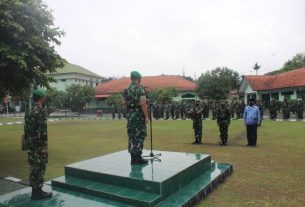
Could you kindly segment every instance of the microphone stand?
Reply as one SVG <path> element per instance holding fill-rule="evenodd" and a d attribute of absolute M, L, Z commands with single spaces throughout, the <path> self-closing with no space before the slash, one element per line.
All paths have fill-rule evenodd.
<path fill-rule="evenodd" d="M 149 110 L 150 114 L 149 112 L 150 126 L 150 143 L 151 141 L 150 145 L 151 149 L 149 150 L 151 150 L 150 155 L 144 156 L 142 157 L 149 157 L 153 159 L 151 160 L 156 160 L 161 162 L 161 159 L 159 158 L 161 155 L 161 153 L 154 154 L 153 151 L 153 140 L 152 136 L 153 138 L 152 133 L 152 105 L 149 101 Z"/>

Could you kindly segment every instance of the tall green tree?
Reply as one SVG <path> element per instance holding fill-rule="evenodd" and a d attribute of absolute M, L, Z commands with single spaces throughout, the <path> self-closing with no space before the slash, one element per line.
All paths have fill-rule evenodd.
<path fill-rule="evenodd" d="M 108 99 L 107 97 L 106 104 L 110 106 L 114 104 L 117 105 L 122 104 L 123 102 L 123 98 L 122 94 L 118 93 L 119 94 L 112 94 Z"/>
<path fill-rule="evenodd" d="M 171 87 L 168 88 L 158 89 L 149 93 L 148 95 L 150 100 L 153 102 L 157 101 L 162 103 L 171 102 L 173 97 L 176 97 L 177 95 L 177 90 L 175 88 Z"/>
<path fill-rule="evenodd" d="M 94 99 L 95 95 L 95 90 L 91 87 L 86 85 L 84 86 L 74 84 L 66 88 L 67 94 L 68 105 L 71 110 L 75 112 L 82 112 L 86 104 L 87 103 Z"/>
<path fill-rule="evenodd" d="M 59 38 L 65 33 L 57 27 L 54 26 L 53 21 L 54 19 L 46 4 L 43 3 L 42 0 L 1 0 L 0 3 L 0 98 L 7 94 L 16 95 L 20 93 L 24 90 L 28 90 L 33 86 L 40 86 L 49 87 L 48 82 L 49 81 L 45 74 L 55 72 L 57 68 L 64 67 L 65 61 L 55 50 L 54 46 L 60 44 Z"/>
<path fill-rule="evenodd" d="M 290 71 L 295 69 L 299 69 L 300 68 L 305 67 L 305 53 L 297 53 L 290 61 L 290 59 L 286 62 L 284 64 L 279 70 L 271 71 L 273 72 L 266 73 L 266 75 L 273 75 L 281 73 Z"/>
<path fill-rule="evenodd" d="M 63 91 L 60 91 L 54 88 L 50 88 L 52 89 L 48 90 L 47 97 L 47 107 L 49 114 L 53 113 L 56 109 L 60 109 L 64 108 L 68 106 L 67 92 Z"/>
<path fill-rule="evenodd" d="M 230 69 L 226 67 L 218 67 L 201 75 L 198 80 L 198 84 L 197 91 L 200 97 L 203 98 L 208 98 L 218 100 L 227 99 L 229 95 L 230 91 L 238 89 L 240 85 L 241 79 L 239 73 Z"/>

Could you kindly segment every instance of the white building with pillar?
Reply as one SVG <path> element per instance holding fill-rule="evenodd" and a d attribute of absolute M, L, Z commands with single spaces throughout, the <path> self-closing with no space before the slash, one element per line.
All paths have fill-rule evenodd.
<path fill-rule="evenodd" d="M 283 101 L 285 97 L 291 100 L 296 100 L 297 98 L 301 98 L 305 101 L 305 68 L 299 68 L 301 69 L 296 69 L 288 72 L 282 73 L 275 75 L 253 75 L 245 76 L 242 81 L 241 85 L 239 89 L 239 94 L 244 97 L 245 104 L 250 97 L 256 100 L 262 100 L 268 105 L 271 98 L 276 100 Z"/>

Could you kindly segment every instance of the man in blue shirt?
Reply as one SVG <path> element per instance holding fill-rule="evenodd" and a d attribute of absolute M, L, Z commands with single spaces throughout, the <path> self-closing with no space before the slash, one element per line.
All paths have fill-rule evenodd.
<path fill-rule="evenodd" d="M 247 134 L 248 146 L 256 146 L 257 138 L 257 126 L 260 126 L 260 120 L 261 120 L 259 108 L 258 107 L 254 105 L 254 99 L 252 98 L 250 98 L 248 102 L 248 106 L 246 106 L 244 112 L 243 116 L 244 122 L 246 126 Z"/>

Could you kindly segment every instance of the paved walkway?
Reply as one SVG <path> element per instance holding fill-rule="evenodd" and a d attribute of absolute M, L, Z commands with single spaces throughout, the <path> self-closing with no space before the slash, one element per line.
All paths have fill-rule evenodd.
<path fill-rule="evenodd" d="M 22 189 L 28 187 L 27 185 L 22 184 L 15 182 L 3 179 L 4 178 L 0 178 L 0 195 L 3 195 L 8 193 L 13 192 L 17 190 Z"/>

